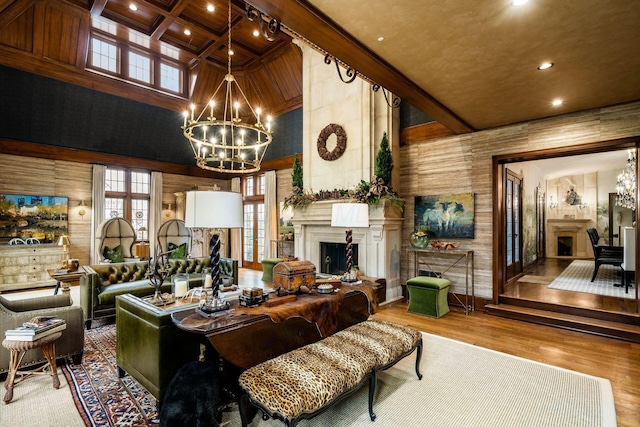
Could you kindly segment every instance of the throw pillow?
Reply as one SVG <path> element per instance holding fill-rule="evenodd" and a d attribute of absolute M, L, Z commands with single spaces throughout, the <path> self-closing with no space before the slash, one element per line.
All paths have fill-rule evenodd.
<path fill-rule="evenodd" d="M 169 257 L 171 259 L 176 259 L 185 258 L 186 256 L 187 249 L 187 245 L 188 244 L 184 243 L 180 245 L 176 245 L 170 242 L 168 244 L 168 248 L 170 252 Z"/>
<path fill-rule="evenodd" d="M 108 260 L 112 262 L 124 262 L 123 249 L 121 245 L 119 245 L 112 249 L 106 246 L 105 247 L 103 251 L 103 257 Z"/>

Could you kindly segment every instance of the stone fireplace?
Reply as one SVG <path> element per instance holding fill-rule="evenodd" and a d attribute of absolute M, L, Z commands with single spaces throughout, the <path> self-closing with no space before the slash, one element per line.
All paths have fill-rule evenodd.
<path fill-rule="evenodd" d="M 375 278 L 385 278 L 387 283 L 386 302 L 392 301 L 402 297 L 400 282 L 400 258 L 403 215 L 396 207 L 387 205 L 378 207 L 369 207 L 369 218 L 370 226 L 366 228 L 354 228 L 352 232 L 353 244 L 358 246 L 358 267 L 362 274 Z M 336 201 L 320 201 L 303 208 L 294 209 L 293 222 L 296 239 L 295 254 L 298 259 L 311 261 L 319 272 L 324 261 L 321 258 L 321 242 L 342 244 L 346 243 L 345 227 L 331 227 L 331 215 L 332 205 Z"/>
<path fill-rule="evenodd" d="M 586 230 L 590 227 L 594 227 L 594 222 L 590 219 L 549 219 L 547 223 L 546 254 L 548 258 L 555 258 L 560 257 L 567 258 L 591 258 L 593 256 L 589 239 Z M 570 247 L 571 253 L 567 253 L 567 247 Z"/>

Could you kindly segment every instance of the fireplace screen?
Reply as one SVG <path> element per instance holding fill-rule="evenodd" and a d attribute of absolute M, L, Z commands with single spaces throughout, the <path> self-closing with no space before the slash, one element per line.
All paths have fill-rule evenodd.
<path fill-rule="evenodd" d="M 346 269 L 346 243 L 334 243 L 320 242 L 320 272 L 323 273 L 335 275 L 343 275 Z M 358 264 L 358 244 L 352 244 L 353 258 L 353 265 L 355 269 Z"/>

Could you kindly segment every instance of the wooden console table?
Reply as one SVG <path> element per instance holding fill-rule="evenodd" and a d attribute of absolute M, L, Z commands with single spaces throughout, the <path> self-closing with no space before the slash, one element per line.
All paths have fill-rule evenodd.
<path fill-rule="evenodd" d="M 173 323 L 180 329 L 204 336 L 214 349 L 222 358 L 236 367 L 244 370 L 284 353 L 317 341 L 338 331 L 365 320 L 374 312 L 376 307 L 374 283 L 363 282 L 360 286 L 342 285 L 338 292 L 326 295 L 316 293 L 306 294 L 299 294 L 296 301 L 270 307 L 260 306 L 251 308 L 239 306 L 237 300 L 232 303 L 232 311 L 210 318 L 202 317 L 193 310 L 179 311 L 171 314 Z"/>
<path fill-rule="evenodd" d="M 456 293 L 450 292 L 457 301 L 465 310 L 465 315 L 468 315 L 470 311 L 475 311 L 474 267 L 474 252 L 471 250 L 444 250 L 422 249 L 414 249 L 414 276 L 418 276 L 420 263 L 428 267 L 430 271 L 435 272 L 436 270 L 432 268 L 429 264 L 428 258 L 437 256 L 450 257 L 454 259 L 448 263 L 443 271 L 438 273 L 438 277 L 442 277 L 462 260 L 464 260 L 465 276 L 465 299 L 464 304 Z M 471 295 L 469 295 L 469 288 L 471 288 Z M 471 276 L 469 279 L 469 273 Z"/>

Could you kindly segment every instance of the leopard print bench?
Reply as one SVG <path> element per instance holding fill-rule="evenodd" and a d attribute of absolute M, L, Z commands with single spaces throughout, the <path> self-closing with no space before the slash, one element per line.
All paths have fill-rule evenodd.
<path fill-rule="evenodd" d="M 319 414 L 357 390 L 369 379 L 369 414 L 372 422 L 376 417 L 373 411 L 373 401 L 376 385 L 376 372 L 389 368 L 418 348 L 415 368 L 418 379 L 422 378 L 419 367 L 422 350 L 422 335 L 417 329 L 390 322 L 377 320 L 367 320 L 314 343 L 289 352 L 250 368 L 241 374 L 239 380 L 243 393 L 240 399 L 240 413 L 243 427 L 248 426 L 247 411 L 249 401 L 262 410 L 264 414 L 283 421 L 286 426 L 293 427 L 302 419 L 309 419 Z"/>

